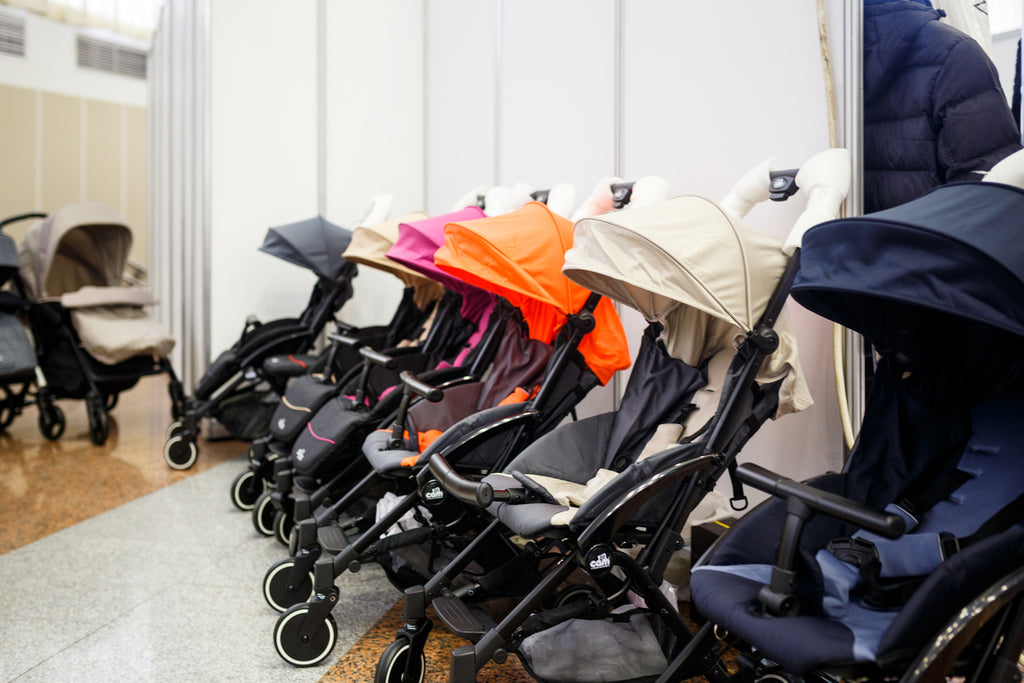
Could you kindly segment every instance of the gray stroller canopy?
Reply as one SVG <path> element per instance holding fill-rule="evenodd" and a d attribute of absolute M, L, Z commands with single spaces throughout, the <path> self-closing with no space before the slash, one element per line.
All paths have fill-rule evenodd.
<path fill-rule="evenodd" d="M 579 220 L 575 227 L 574 247 L 567 252 L 563 273 L 586 288 L 640 311 L 647 320 L 663 324 L 662 338 L 670 354 L 697 368 L 722 350 L 730 348 L 757 323 L 789 260 L 780 241 L 732 218 L 715 203 L 699 196 L 682 196 L 656 205 Z M 767 358 L 756 380 L 763 384 L 782 380 L 777 416 L 802 410 L 812 403 L 799 363 L 795 338 L 783 318 L 775 325 L 781 341 L 778 350 Z"/>
<path fill-rule="evenodd" d="M 352 233 L 346 229 L 331 223 L 320 216 L 281 226 L 269 228 L 263 243 L 259 250 L 309 270 L 321 277 L 335 280 L 344 275 L 348 261 L 341 257 L 350 242 Z"/>
<path fill-rule="evenodd" d="M 65 206 L 30 227 L 22 243 L 20 254 L 21 274 L 33 299 L 59 297 L 64 294 L 74 292 L 85 286 L 110 287 L 120 286 L 132 241 L 132 232 L 118 211 L 112 207 L 98 202 L 82 202 Z"/>

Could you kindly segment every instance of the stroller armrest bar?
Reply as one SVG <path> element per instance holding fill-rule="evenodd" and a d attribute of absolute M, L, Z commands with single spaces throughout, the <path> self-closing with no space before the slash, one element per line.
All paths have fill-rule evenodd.
<path fill-rule="evenodd" d="M 358 349 L 361 356 L 370 362 L 388 369 L 394 369 L 397 365 L 397 361 L 389 355 L 379 352 L 365 346 Z"/>
<path fill-rule="evenodd" d="M 812 509 L 835 517 L 890 539 L 898 538 L 905 532 L 905 523 L 903 518 L 895 514 L 885 513 L 847 498 L 818 489 L 777 474 L 757 465 L 748 463 L 738 466 L 737 473 L 742 481 L 754 487 L 778 497 L 788 499 L 794 496 Z"/>
<path fill-rule="evenodd" d="M 328 339 L 331 341 L 357 350 L 363 347 L 363 342 L 356 338 L 345 334 L 337 333 L 332 333 L 328 335 Z"/>
<path fill-rule="evenodd" d="M 447 491 L 458 500 L 464 503 L 481 507 L 485 507 L 493 501 L 493 489 L 489 484 L 471 481 L 460 476 L 448 463 L 443 455 L 435 453 L 429 460 L 429 469 Z"/>
<path fill-rule="evenodd" d="M 440 389 L 420 380 L 412 373 L 408 371 L 403 371 L 399 376 L 405 387 L 411 392 L 417 395 L 421 396 L 429 402 L 436 403 L 442 400 L 444 396 L 444 392 Z"/>

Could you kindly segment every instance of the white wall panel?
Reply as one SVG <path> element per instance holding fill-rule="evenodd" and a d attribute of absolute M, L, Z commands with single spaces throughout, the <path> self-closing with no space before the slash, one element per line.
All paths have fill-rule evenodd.
<path fill-rule="evenodd" d="M 600 178 L 613 175 L 615 158 L 615 3 L 611 0 L 576 0 L 553 3 L 542 0 L 518 0 L 502 3 L 501 65 L 498 95 L 498 184 L 524 182 L 538 189 L 565 182 L 576 185 L 577 204 L 585 198 Z M 579 415 L 591 415 L 613 409 L 613 386 L 595 389 L 579 407 Z"/>
<path fill-rule="evenodd" d="M 427 3 L 426 26 L 426 211 L 440 213 L 450 210 L 455 202 L 474 187 L 495 185 L 495 13 L 497 4 L 495 0 L 448 0 Z"/>
<path fill-rule="evenodd" d="M 798 166 L 805 158 L 828 145 L 826 109 L 814 3 L 744 3 L 742 15 L 729 3 L 680 3 L 667 0 L 624 3 L 624 172 L 627 177 L 654 173 L 669 178 L 676 193 L 703 194 L 718 200 L 745 170 L 774 155 L 780 167 Z M 760 462 L 799 479 L 841 465 L 840 430 L 832 375 L 830 325 L 792 303 L 788 306 L 798 335 L 801 359 L 816 404 L 804 413 L 767 424 L 742 453 L 742 460 Z M 747 223 L 782 237 L 804 202 L 791 200 L 788 204 L 756 206 Z M 834 37 L 833 54 L 841 57 L 842 40 Z"/>
<path fill-rule="evenodd" d="M 393 195 L 392 217 L 424 207 L 423 62 L 423 3 L 406 0 L 376 0 L 370 3 L 353 0 L 331 0 L 326 3 L 326 202 L 326 216 L 343 225 L 350 225 L 373 195 L 388 193 Z M 355 297 L 343 308 L 342 317 L 352 324 L 386 323 L 401 296 L 401 284 L 393 277 L 363 266 L 355 282 Z"/>
<path fill-rule="evenodd" d="M 264 320 L 297 314 L 305 305 L 315 279 L 311 273 L 257 251 L 268 227 L 303 219 L 317 214 L 316 115 L 316 6 L 312 0 L 285 3 L 278 0 L 218 0 L 211 5 L 211 353 L 215 355 L 236 341 L 247 315 L 254 313 Z"/>

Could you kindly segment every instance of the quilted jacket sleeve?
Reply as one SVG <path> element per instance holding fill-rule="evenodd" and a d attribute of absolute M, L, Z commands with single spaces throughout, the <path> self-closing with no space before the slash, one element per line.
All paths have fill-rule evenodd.
<path fill-rule="evenodd" d="M 941 181 L 945 183 L 962 180 L 977 180 L 998 161 L 1021 148 L 1018 132 L 994 67 L 980 46 L 965 35 L 949 52 L 934 82 L 932 119 L 937 129 L 937 162 Z"/>

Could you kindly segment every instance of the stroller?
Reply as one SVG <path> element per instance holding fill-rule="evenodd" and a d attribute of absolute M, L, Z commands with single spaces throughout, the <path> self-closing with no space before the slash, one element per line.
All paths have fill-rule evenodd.
<path fill-rule="evenodd" d="M 314 506 L 337 485 L 358 475 L 361 459 L 345 457 L 349 451 L 355 452 L 368 432 L 391 418 L 401 403 L 401 393 L 390 389 L 400 383 L 401 372 L 430 372 L 430 381 L 441 382 L 454 381 L 464 376 L 468 367 L 482 372 L 493 358 L 494 344 L 485 345 L 489 353 L 474 352 L 473 360 L 462 368 L 460 364 L 477 345 L 481 334 L 488 325 L 494 302 L 490 295 L 460 282 L 449 282 L 423 344 L 400 346 L 377 351 L 363 346 L 359 351 L 362 363 L 352 380 L 344 383 L 341 391 L 321 402 L 315 412 L 290 411 L 291 429 L 295 433 L 287 448 L 279 448 L 280 452 L 290 451 L 293 457 L 276 459 L 273 476 L 274 490 L 263 495 L 253 510 L 253 526 L 261 533 L 275 536 L 286 545 L 294 516 L 292 507 L 294 487 L 311 494 Z M 412 258 L 422 250 L 430 261 L 437 246 L 421 236 L 439 228 L 451 217 L 476 218 L 484 215 L 479 208 L 470 207 L 454 213 L 396 225 L 399 236 L 388 252 L 401 248 L 414 268 L 410 269 L 397 262 L 391 263 L 407 272 L 427 271 Z M 308 395 L 300 403 L 313 403 Z M 314 395 L 323 389 L 312 389 Z"/>
<path fill-rule="evenodd" d="M 514 651 L 537 679 L 551 681 L 645 681 L 665 667 L 662 646 L 689 640 L 690 631 L 660 587 L 672 553 L 682 548 L 684 522 L 733 462 L 741 448 L 765 420 L 799 410 L 810 403 L 798 364 L 795 340 L 779 316 L 796 266 L 776 239 L 745 227 L 738 219 L 758 200 L 787 197 L 801 184 L 810 191 L 808 207 L 793 232 L 824 210 L 834 216 L 849 178 L 848 156 L 839 149 L 811 158 L 793 181 L 794 171 L 772 173 L 765 164 L 746 175 L 720 206 L 700 197 L 685 196 L 635 211 L 580 220 L 563 272 L 580 283 L 641 311 L 650 323 L 619 409 L 558 428 L 525 449 L 501 471 L 474 483 L 454 473 L 444 453 L 433 453 L 429 468 L 449 493 L 467 504 L 483 507 L 496 519 L 465 551 L 423 585 L 406 590 L 402 628 L 379 660 L 376 681 L 423 681 L 427 604 L 453 632 L 474 642 L 452 652 L 450 681 L 475 681 L 478 670 L 492 658 L 500 662 Z M 475 558 L 471 550 L 493 533 L 513 534 L 536 543 L 557 541 L 564 550 L 544 565 L 528 594 L 496 625 L 464 603 L 472 591 L 451 582 Z M 824 189 L 815 177 L 838 177 Z M 658 634 L 647 623 L 652 617 L 661 620 Z M 740 505 L 743 491 L 734 491 L 735 504 Z"/>
<path fill-rule="evenodd" d="M 351 263 L 370 266 L 395 275 L 405 286 L 401 301 L 388 325 L 378 333 L 365 329 L 354 335 L 335 333 L 329 335 L 330 346 L 322 362 L 310 362 L 306 374 L 293 380 L 288 386 L 269 422 L 267 434 L 253 441 L 248 452 L 249 465 L 231 484 L 231 497 L 234 505 L 242 510 L 252 510 L 272 480 L 273 464 L 281 454 L 287 453 L 310 417 L 329 399 L 342 392 L 350 381 L 358 376 L 363 359 L 359 352 L 360 348 L 387 349 L 399 346 L 421 349 L 437 319 L 439 303 L 445 292 L 440 285 L 387 259 L 384 254 L 395 243 L 399 223 L 426 218 L 426 214 L 416 213 L 400 219 L 354 229 L 350 243 L 342 256 Z M 273 506 L 257 517 L 266 520 L 259 528 L 264 532 L 273 529 Z M 271 356 L 266 363 L 296 363 L 295 356 Z M 363 381 L 367 384 L 385 384 L 386 380 L 368 375 Z"/>
<path fill-rule="evenodd" d="M 475 221 L 449 223 L 445 230 L 445 245 L 434 257 L 438 266 L 452 275 L 502 296 L 521 313 L 528 327 L 529 339 L 510 338 L 508 332 L 488 378 L 441 391 L 407 376 L 406 388 L 427 398 L 409 408 L 406 422 L 371 434 L 363 444 L 363 453 L 374 469 L 357 488 L 383 481 L 402 495 L 397 504 L 349 545 L 340 527 L 330 524 L 351 501 L 342 500 L 297 524 L 292 556 L 269 570 L 263 586 L 269 603 L 289 607 L 279 619 L 274 632 L 275 647 L 284 660 L 303 667 L 317 663 L 330 653 L 337 634 L 330 612 L 339 593 L 334 581 L 346 570 L 356 571 L 363 561 L 380 560 L 391 580 L 401 589 L 422 578 L 444 554 L 464 546 L 477 530 L 476 515 L 464 515 L 465 509 L 446 498 L 425 466 L 431 452 L 458 448 L 460 472 L 486 472 L 512 455 L 526 443 L 556 426 L 595 385 L 607 382 L 616 370 L 628 367 L 628 347 L 612 303 L 567 281 L 559 271 L 565 251 L 571 243 L 571 223 L 535 201 L 507 214 Z M 381 539 L 390 526 L 421 504 L 429 510 L 430 520 L 425 526 Z M 503 564 L 520 553 L 500 540 L 484 564 Z M 492 594 L 515 589 L 515 572 L 507 564 Z M 418 446 L 418 436 L 427 432 L 442 433 L 425 448 Z M 478 433 L 479 426 L 500 423 L 500 427 Z M 427 553 L 391 554 L 427 547 Z M 415 558 L 424 554 L 428 556 L 422 565 Z M 518 368 L 506 367 L 513 358 Z M 300 603 L 312 595 L 309 605 Z"/>
<path fill-rule="evenodd" d="M 1024 648 L 1024 427 L 1024 366 L 1024 253 L 1019 236 L 1024 207 L 1024 172 L 1011 179 L 1003 171 L 1024 167 L 1024 154 L 1018 152 L 993 169 L 985 180 L 1007 179 L 1015 183 L 968 182 L 942 186 L 902 206 L 861 217 L 832 221 L 806 232 L 793 297 L 805 307 L 866 335 L 879 356 L 860 436 L 843 471 L 798 483 L 751 464 L 739 467 L 742 480 L 776 496 L 750 513 L 719 540 L 692 574 L 694 604 L 709 621 L 659 680 L 670 681 L 701 674 L 720 649 L 712 634 L 744 644 L 736 676 L 705 675 L 711 681 L 982 681 L 996 683 L 1022 680 L 1017 659 Z"/>
<path fill-rule="evenodd" d="M 11 282 L 15 291 L 0 291 L 0 434 L 4 431 L 31 401 L 30 390 L 36 379 L 36 359 L 32 342 L 18 316 L 29 311 L 29 304 L 24 298 L 24 289 L 18 277 L 19 262 L 17 249 L 12 238 L 0 231 L 0 289 Z M 39 424 L 41 433 L 48 438 L 58 438 L 63 431 L 65 423 L 63 413 L 59 407 L 50 403 L 50 412 L 44 420 L 44 413 L 40 412 Z M 13 222 L 34 218 L 45 218 L 45 214 L 31 213 L 12 217 L 0 222 L 0 229 Z"/>
<path fill-rule="evenodd" d="M 50 439 L 62 432 L 62 421 L 54 418 L 52 402 L 58 398 L 86 399 L 90 438 L 94 444 L 103 445 L 109 433 L 108 413 L 116 404 L 119 393 L 133 387 L 143 375 L 168 374 L 173 415 L 182 413 L 181 386 L 167 357 L 175 341 L 144 309 L 157 302 L 146 289 L 121 286 L 133 232 L 114 208 L 100 203 L 84 202 L 65 206 L 29 228 L 20 248 L 21 277 L 32 303 L 28 315 L 37 345 L 36 351 L 46 384 L 38 388 L 41 428 Z"/>
<path fill-rule="evenodd" d="M 184 409 L 169 427 L 163 453 L 165 461 L 172 469 L 189 469 L 198 457 L 197 440 L 202 417 L 216 418 L 236 439 L 251 440 L 261 435 L 289 378 L 302 374 L 316 364 L 316 357 L 307 355 L 326 324 L 352 295 L 352 281 L 357 268 L 340 256 L 350 242 L 351 231 L 331 224 L 320 216 L 268 230 L 260 251 L 307 269 L 319 277 L 306 306 L 298 318 L 284 318 L 262 323 L 250 315 L 240 337 L 231 348 L 221 353 L 195 384 L 192 396 L 178 398 Z M 366 332 L 374 335 L 382 332 L 378 328 Z"/>

